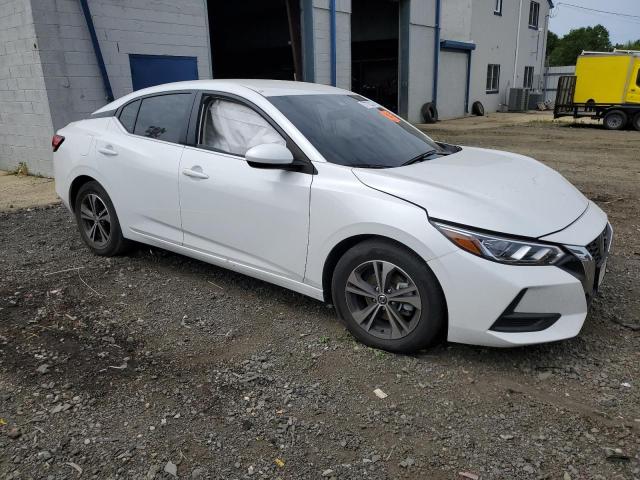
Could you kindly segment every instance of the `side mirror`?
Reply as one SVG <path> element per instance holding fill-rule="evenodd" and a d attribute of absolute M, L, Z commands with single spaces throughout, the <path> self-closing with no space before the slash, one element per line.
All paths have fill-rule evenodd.
<path fill-rule="evenodd" d="M 247 162 L 252 166 L 259 168 L 280 168 L 290 166 L 295 159 L 289 149 L 282 145 L 276 144 L 262 144 L 253 147 L 246 152 L 245 157 Z"/>

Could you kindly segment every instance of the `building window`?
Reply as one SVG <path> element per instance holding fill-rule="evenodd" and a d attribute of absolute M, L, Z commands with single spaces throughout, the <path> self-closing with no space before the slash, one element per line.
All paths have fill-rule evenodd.
<path fill-rule="evenodd" d="M 540 6 L 538 2 L 533 1 L 532 0 L 530 4 L 529 21 L 529 27 L 531 28 L 538 29 L 539 21 L 539 12 Z"/>
<path fill-rule="evenodd" d="M 499 89 L 500 65 L 496 64 L 489 64 L 487 70 L 486 89 L 486 93 L 498 93 Z"/>
<path fill-rule="evenodd" d="M 496 15 L 502 15 L 502 6 L 503 0 L 495 0 L 494 13 Z"/>
<path fill-rule="evenodd" d="M 526 66 L 524 72 L 524 76 L 523 87 L 526 88 L 532 89 L 533 87 L 534 66 Z"/>

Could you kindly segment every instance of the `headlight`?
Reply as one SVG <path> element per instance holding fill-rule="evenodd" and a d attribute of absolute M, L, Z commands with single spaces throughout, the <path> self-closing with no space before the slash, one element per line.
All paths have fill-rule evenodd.
<path fill-rule="evenodd" d="M 480 257 L 501 263 L 517 265 L 553 265 L 566 255 L 561 248 L 554 245 L 515 239 L 477 232 L 468 229 L 453 226 L 433 221 L 433 225 L 450 240 L 460 248 Z"/>

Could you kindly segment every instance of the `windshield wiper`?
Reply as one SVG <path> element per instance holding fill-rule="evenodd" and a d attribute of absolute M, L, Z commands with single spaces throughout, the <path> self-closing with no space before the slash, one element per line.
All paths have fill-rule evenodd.
<path fill-rule="evenodd" d="M 431 156 L 435 154 L 444 155 L 448 155 L 445 153 L 437 151 L 439 150 L 434 149 L 429 151 L 428 151 L 418 155 L 415 157 L 402 164 L 402 166 L 410 165 L 416 163 L 426 160 Z"/>
<path fill-rule="evenodd" d="M 349 165 L 349 167 L 354 168 L 363 168 L 380 169 L 389 168 L 389 167 L 382 165 L 367 164 L 363 163 L 364 164 L 353 164 Z"/>

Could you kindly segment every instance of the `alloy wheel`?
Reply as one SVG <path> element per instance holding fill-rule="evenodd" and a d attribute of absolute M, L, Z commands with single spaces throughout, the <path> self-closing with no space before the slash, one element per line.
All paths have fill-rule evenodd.
<path fill-rule="evenodd" d="M 390 262 L 379 260 L 372 260 L 361 264 L 352 271 L 348 278 L 345 289 L 346 303 L 352 317 L 360 328 L 369 334 L 379 338 L 397 340 L 410 334 L 418 324 L 422 310 L 422 302 L 417 286 L 408 274 L 397 266 Z"/>
<path fill-rule="evenodd" d="M 83 230 L 87 238 L 95 248 L 102 248 L 108 243 L 111 235 L 111 220 L 108 209 L 104 201 L 97 195 L 93 193 L 89 193 L 83 199 L 80 206 L 80 216 Z"/>

